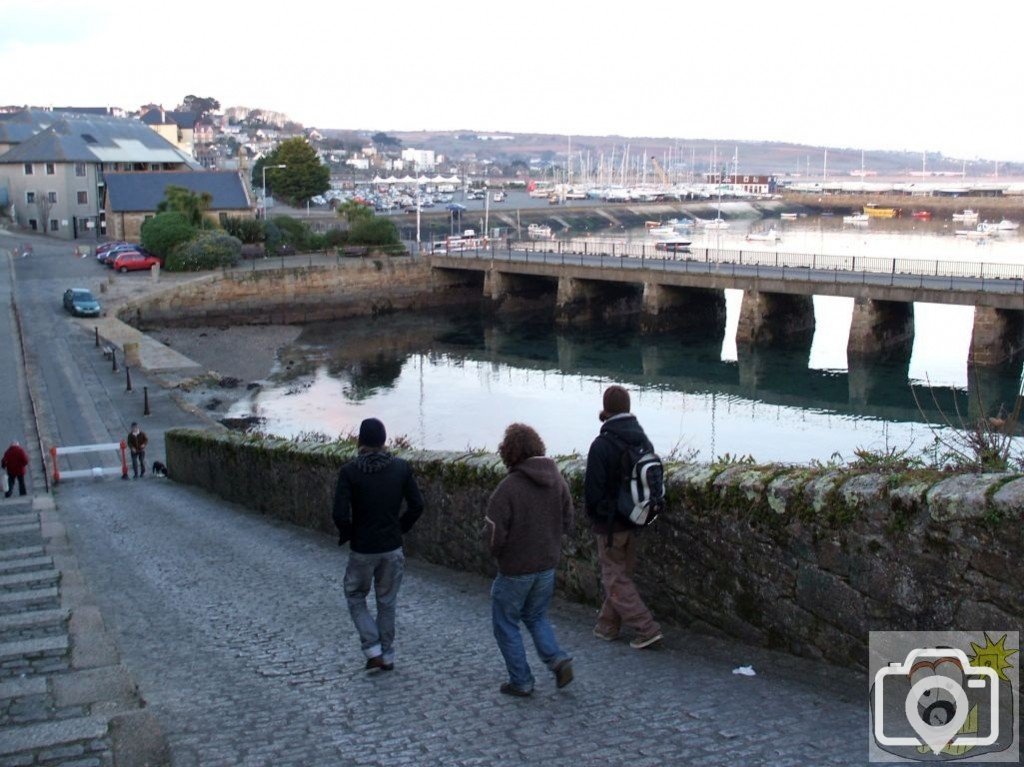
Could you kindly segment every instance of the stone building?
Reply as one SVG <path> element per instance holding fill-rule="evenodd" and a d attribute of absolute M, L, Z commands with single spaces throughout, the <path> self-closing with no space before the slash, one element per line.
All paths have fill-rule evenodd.
<path fill-rule="evenodd" d="M 244 217 L 255 217 L 255 207 L 247 186 L 237 171 L 180 172 L 127 173 L 111 173 L 106 176 L 107 188 L 105 216 L 108 236 L 116 239 L 138 241 L 141 237 L 141 227 L 146 220 L 154 216 L 168 186 L 182 187 L 198 194 L 209 193 L 213 199 L 205 215 L 217 223 L 221 216 Z"/>

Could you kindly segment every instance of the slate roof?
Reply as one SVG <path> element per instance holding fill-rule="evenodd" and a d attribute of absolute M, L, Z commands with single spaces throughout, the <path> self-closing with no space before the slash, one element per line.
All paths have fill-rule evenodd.
<path fill-rule="evenodd" d="M 197 114 L 193 112 L 188 112 L 156 109 L 152 109 L 144 114 L 140 119 L 148 125 L 173 124 L 180 128 L 187 128 L 192 129 L 197 121 Z"/>
<path fill-rule="evenodd" d="M 139 120 L 113 117 L 63 114 L 56 118 L 49 127 L 22 141 L 0 156 L 0 163 L 47 162 L 195 163 L 193 159 Z"/>
<path fill-rule="evenodd" d="M 234 171 L 105 173 L 109 206 L 113 212 L 153 212 L 164 198 L 166 187 L 172 185 L 183 187 L 197 193 L 208 192 L 214 197 L 209 210 L 237 210 L 251 208 L 251 202 L 239 173 Z"/>
<path fill-rule="evenodd" d="M 28 109 L 20 111 L 0 114 L 0 143 L 20 144 L 48 127 L 63 116 L 49 111 L 36 109 Z"/>

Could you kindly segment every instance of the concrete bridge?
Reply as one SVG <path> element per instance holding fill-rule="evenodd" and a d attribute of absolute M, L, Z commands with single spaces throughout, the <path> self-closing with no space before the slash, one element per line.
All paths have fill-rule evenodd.
<path fill-rule="evenodd" d="M 430 256 L 435 278 L 451 285 L 479 280 L 486 297 L 498 302 L 512 296 L 552 296 L 560 319 L 595 318 L 636 304 L 646 327 L 712 327 L 725 322 L 724 289 L 744 290 L 737 337 L 739 347 L 787 345 L 809 339 L 815 327 L 813 295 L 852 297 L 855 301 L 847 351 L 850 358 L 877 358 L 909 353 L 914 336 L 913 305 L 918 302 L 975 306 L 969 364 L 996 367 L 1018 356 L 1024 348 L 1024 265 L 705 249 L 682 253 L 663 253 L 649 246 L 586 239 L 526 244 L 485 250 L 436 253 Z"/>

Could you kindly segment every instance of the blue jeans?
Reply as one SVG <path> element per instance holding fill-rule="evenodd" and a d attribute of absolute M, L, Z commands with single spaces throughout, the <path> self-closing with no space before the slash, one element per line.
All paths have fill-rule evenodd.
<path fill-rule="evenodd" d="M 400 548 L 390 552 L 375 554 L 350 553 L 344 580 L 344 588 L 349 611 L 360 638 L 361 648 L 367 658 L 382 656 L 384 663 L 394 663 L 395 614 L 398 594 L 404 571 L 404 551 Z M 375 592 L 377 611 L 376 619 L 370 614 L 366 601 L 372 585 Z"/>
<path fill-rule="evenodd" d="M 554 591 L 554 569 L 536 573 L 512 576 L 498 575 L 492 585 L 492 619 L 494 635 L 507 667 L 511 684 L 521 690 L 528 691 L 533 689 L 534 679 L 527 661 L 519 623 L 524 623 L 531 634 L 538 656 L 552 672 L 563 661 L 569 659 L 569 655 L 560 648 L 546 614 Z"/>

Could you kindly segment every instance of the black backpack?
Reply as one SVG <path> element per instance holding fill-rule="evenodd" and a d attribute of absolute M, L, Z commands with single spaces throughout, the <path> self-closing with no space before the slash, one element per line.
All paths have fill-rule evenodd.
<path fill-rule="evenodd" d="M 604 436 L 621 451 L 622 469 L 622 479 L 615 507 L 615 512 L 639 528 L 650 525 L 666 507 L 663 463 L 658 455 L 643 445 L 629 445 L 613 434 L 604 431 Z"/>

